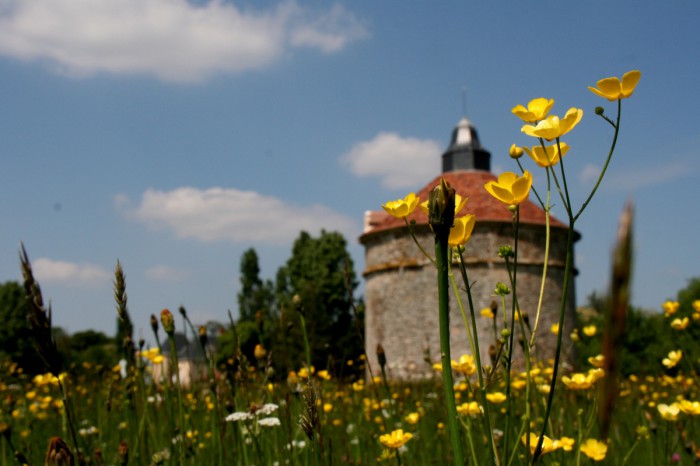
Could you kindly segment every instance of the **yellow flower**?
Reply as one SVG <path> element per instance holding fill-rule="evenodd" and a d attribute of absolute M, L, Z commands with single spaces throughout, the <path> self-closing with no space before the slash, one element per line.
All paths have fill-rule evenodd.
<path fill-rule="evenodd" d="M 541 167 L 547 167 L 556 165 L 559 161 L 569 150 L 569 146 L 562 142 L 560 144 L 556 144 L 543 148 L 541 145 L 530 148 L 526 146 L 522 149 Z M 561 153 L 559 152 L 561 148 Z"/>
<path fill-rule="evenodd" d="M 264 359 L 267 353 L 266 350 L 264 346 L 260 344 L 256 344 L 254 350 L 254 357 L 257 359 Z"/>
<path fill-rule="evenodd" d="M 677 403 L 679 408 L 683 413 L 691 415 L 696 416 L 700 415 L 700 402 L 696 401 L 691 401 L 683 399 Z"/>
<path fill-rule="evenodd" d="M 333 404 L 329 403 L 324 403 L 323 406 L 323 412 L 326 413 L 330 413 L 333 409 Z"/>
<path fill-rule="evenodd" d="M 382 205 L 382 208 L 391 215 L 397 218 L 405 218 L 413 212 L 418 204 L 420 199 L 413 193 L 409 193 L 404 199 L 399 199 L 394 201 L 390 201 Z"/>
<path fill-rule="evenodd" d="M 526 108 L 522 105 L 517 105 L 512 109 L 512 113 L 520 118 L 527 123 L 535 123 L 536 121 L 544 119 L 547 115 L 554 103 L 554 99 L 537 98 L 532 100 L 528 103 Z"/>
<path fill-rule="evenodd" d="M 667 357 L 662 360 L 662 364 L 667 368 L 670 369 L 676 366 L 682 357 L 682 350 L 677 350 L 669 352 Z"/>
<path fill-rule="evenodd" d="M 380 443 L 382 443 L 386 447 L 392 449 L 397 449 L 401 447 L 413 437 L 411 433 L 405 432 L 401 429 L 397 429 L 388 434 L 381 435 L 379 438 Z"/>
<path fill-rule="evenodd" d="M 517 205 L 527 200 L 532 184 L 532 175 L 526 170 L 521 178 L 512 172 L 507 172 L 500 174 L 497 181 L 491 181 L 485 184 L 485 189 L 494 197 L 508 206 Z"/>
<path fill-rule="evenodd" d="M 670 405 L 662 404 L 658 404 L 657 408 L 662 418 L 667 421 L 676 421 L 680 412 L 680 408 L 677 403 L 673 403 Z"/>
<path fill-rule="evenodd" d="M 494 393 L 490 393 L 486 394 L 486 399 L 490 402 L 494 404 L 499 404 L 505 402 L 507 398 L 506 395 L 500 392 L 492 392 Z"/>
<path fill-rule="evenodd" d="M 412 413 L 407 414 L 404 419 L 408 423 L 413 425 L 417 424 L 420 418 L 420 414 L 416 412 L 412 412 Z"/>
<path fill-rule="evenodd" d="M 675 318 L 670 324 L 673 329 L 678 330 L 683 330 L 687 328 L 689 324 L 689 319 L 688 317 L 685 317 L 681 318 Z"/>
<path fill-rule="evenodd" d="M 485 308 L 481 309 L 480 313 L 482 317 L 493 319 L 495 317 L 493 312 L 491 308 Z"/>
<path fill-rule="evenodd" d="M 476 369 L 473 356 L 467 354 L 463 354 L 457 362 L 451 360 L 451 366 L 455 371 L 463 373 L 468 376 L 475 373 Z"/>
<path fill-rule="evenodd" d="M 550 438 L 545 435 L 542 445 L 542 449 L 541 454 L 546 454 L 556 450 L 560 445 L 554 440 Z M 531 454 L 534 454 L 539 438 L 536 434 L 530 433 L 529 439 L 529 443 Z M 524 434 L 521 438 L 523 445 L 527 446 L 528 435 Z"/>
<path fill-rule="evenodd" d="M 589 89 L 597 95 L 605 98 L 610 101 L 613 101 L 630 97 L 633 93 L 641 76 L 640 71 L 635 70 L 627 72 L 623 75 L 622 80 L 616 77 L 611 77 L 602 79 L 597 82 L 598 88 L 588 86 Z"/>
<path fill-rule="evenodd" d="M 694 300 L 692 304 L 693 309 L 697 312 L 700 312 L 700 299 L 698 300 Z"/>
<path fill-rule="evenodd" d="M 329 370 L 320 370 L 316 375 L 321 379 L 327 381 L 331 379 L 331 374 L 327 371 Z"/>
<path fill-rule="evenodd" d="M 530 125 L 524 125 L 520 130 L 527 135 L 548 140 L 552 140 L 560 137 L 572 130 L 580 121 L 583 115 L 583 110 L 571 107 L 567 112 L 565 116 L 561 119 L 555 115 L 549 116 L 545 119 L 539 122 L 536 126 Z"/>
<path fill-rule="evenodd" d="M 603 367 L 605 359 L 603 355 L 602 354 L 598 354 L 598 355 L 591 357 L 588 358 L 588 362 L 593 366 L 597 368 Z"/>
<path fill-rule="evenodd" d="M 562 377 L 562 381 L 568 389 L 573 390 L 583 390 L 588 389 L 592 387 L 595 381 L 594 376 L 590 373 L 586 374 L 580 373 L 574 373 L 571 377 L 565 376 Z"/>
<path fill-rule="evenodd" d="M 661 306 L 665 313 L 665 316 L 668 317 L 676 313 L 680 307 L 680 303 L 676 301 L 671 301 L 669 300 L 664 302 Z"/>
<path fill-rule="evenodd" d="M 456 407 L 457 412 L 462 415 L 476 416 L 482 414 L 482 407 L 475 401 L 470 402 L 466 402 Z"/>
<path fill-rule="evenodd" d="M 581 452 L 587 456 L 595 461 L 601 461 L 605 458 L 607 451 L 607 445 L 603 442 L 599 441 L 595 439 L 587 439 L 580 447 Z"/>
<path fill-rule="evenodd" d="M 524 149 L 521 147 L 515 145 L 517 144 L 512 144 L 509 150 L 509 154 L 511 158 L 515 159 L 519 159 L 524 153 Z"/>
<path fill-rule="evenodd" d="M 559 332 L 559 324 L 557 323 L 555 323 L 551 325 L 550 330 L 553 334 L 558 334 Z"/>
<path fill-rule="evenodd" d="M 594 325 L 590 325 L 589 326 L 585 326 L 582 330 L 585 335 L 589 337 L 594 337 L 597 332 L 597 327 Z"/>
<path fill-rule="evenodd" d="M 470 238 L 475 224 L 475 215 L 471 214 L 468 214 L 459 218 L 455 218 L 453 225 L 451 228 L 448 240 L 448 245 L 452 247 L 460 246 L 466 244 Z"/>
<path fill-rule="evenodd" d="M 563 450 L 566 451 L 572 451 L 575 441 L 573 438 L 565 437 L 561 437 L 558 441 L 558 443 Z"/>

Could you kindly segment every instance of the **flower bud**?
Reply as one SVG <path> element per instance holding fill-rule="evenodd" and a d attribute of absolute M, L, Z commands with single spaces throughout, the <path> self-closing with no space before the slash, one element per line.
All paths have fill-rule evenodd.
<path fill-rule="evenodd" d="M 604 108 L 600 106 L 597 106 L 595 109 L 595 114 L 602 116 L 604 113 Z"/>
<path fill-rule="evenodd" d="M 509 154 L 511 158 L 516 159 L 518 159 L 523 156 L 524 152 L 523 148 L 519 147 L 514 144 L 512 144 L 509 150 Z"/>
<path fill-rule="evenodd" d="M 379 364 L 382 369 L 385 367 L 387 361 L 386 360 L 386 356 L 385 351 L 381 344 L 377 344 L 376 351 L 377 359 Z"/>
<path fill-rule="evenodd" d="M 62 438 L 58 437 L 51 437 L 45 460 L 45 465 L 50 466 L 74 466 L 74 458 L 68 446 Z"/>
<path fill-rule="evenodd" d="M 431 191 L 429 201 L 429 222 L 436 235 L 449 235 L 449 232 L 454 222 L 455 206 L 455 190 L 442 178 L 439 185 Z"/>
<path fill-rule="evenodd" d="M 161 323 L 165 332 L 170 336 L 174 334 L 175 328 L 174 318 L 171 312 L 167 309 L 163 309 L 161 312 Z"/>
<path fill-rule="evenodd" d="M 207 328 L 204 326 L 200 326 L 198 329 L 198 335 L 200 343 L 203 348 L 207 348 L 206 347 L 208 343 L 208 339 Z"/>
<path fill-rule="evenodd" d="M 504 338 L 508 338 L 510 336 L 511 332 L 509 329 L 503 329 L 501 332 L 501 336 Z"/>
<path fill-rule="evenodd" d="M 511 290 L 510 289 L 505 283 L 499 282 L 498 282 L 494 291 L 494 294 L 500 296 L 504 296 L 510 294 Z"/>
<path fill-rule="evenodd" d="M 155 315 L 151 314 L 150 319 L 150 324 L 153 332 L 157 335 L 159 327 L 158 322 L 158 321 Z"/>
<path fill-rule="evenodd" d="M 514 257 L 514 253 L 513 248 L 509 245 L 503 245 L 499 247 L 498 252 L 498 256 L 501 258 L 510 258 Z"/>
<path fill-rule="evenodd" d="M 262 344 L 256 344 L 255 348 L 254 349 L 254 357 L 259 360 L 264 359 L 266 356 L 267 352 L 265 348 Z"/>

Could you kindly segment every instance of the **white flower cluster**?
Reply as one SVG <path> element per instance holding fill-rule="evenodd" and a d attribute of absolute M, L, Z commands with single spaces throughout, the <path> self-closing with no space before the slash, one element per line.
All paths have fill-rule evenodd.
<path fill-rule="evenodd" d="M 278 405 L 271 403 L 267 403 L 251 412 L 249 411 L 239 412 L 235 412 L 229 415 L 225 419 L 226 421 L 231 422 L 247 421 L 255 419 L 260 427 L 272 427 L 281 425 L 280 420 L 276 417 L 270 417 L 271 414 L 278 410 Z M 265 416 L 266 417 L 258 418 L 261 416 Z"/>

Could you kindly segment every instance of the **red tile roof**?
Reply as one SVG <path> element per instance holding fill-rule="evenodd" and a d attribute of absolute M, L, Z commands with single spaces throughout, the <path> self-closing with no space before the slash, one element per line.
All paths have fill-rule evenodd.
<path fill-rule="evenodd" d="M 497 176 L 487 171 L 475 170 L 446 172 L 436 177 L 416 194 L 422 202 L 428 199 L 431 191 L 440 182 L 440 178 L 444 178 L 462 197 L 467 196 L 469 199 L 461 214 L 471 213 L 476 215 L 477 222 L 493 221 L 491 222 L 512 222 L 512 216 L 507 207 L 488 193 L 483 187 L 488 181 L 497 180 Z M 377 232 L 405 226 L 403 219 L 397 219 L 383 211 L 371 212 L 369 229 L 362 235 L 363 237 Z M 527 224 L 545 224 L 545 215 L 543 209 L 529 200 L 520 205 L 520 222 Z M 415 220 L 417 224 L 428 224 L 427 215 L 418 207 L 409 218 Z M 550 226 L 567 228 L 567 226 L 553 217 L 550 217 Z M 536 200 L 532 192 L 530 197 Z"/>

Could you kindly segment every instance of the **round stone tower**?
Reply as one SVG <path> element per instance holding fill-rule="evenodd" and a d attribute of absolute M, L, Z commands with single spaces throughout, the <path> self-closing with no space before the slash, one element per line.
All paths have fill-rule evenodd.
<path fill-rule="evenodd" d="M 380 343 L 385 351 L 389 376 L 393 378 L 419 379 L 431 376 L 432 364 L 440 360 L 436 269 L 415 244 L 403 220 L 394 218 L 383 211 L 370 211 L 365 214 L 365 229 L 360 241 L 365 247 L 366 350 L 373 368 L 377 368 L 376 349 Z M 481 359 L 484 364 L 491 364 L 489 349 L 495 350 L 495 334 L 500 334 L 504 312 L 494 291 L 498 282 L 509 283 L 504 263 L 497 253 L 500 245 L 514 245 L 512 215 L 505 205 L 493 198 L 484 188 L 485 183 L 498 178 L 490 172 L 490 154 L 481 146 L 476 130 L 467 118 L 463 118 L 453 130 L 450 146 L 442 156 L 443 172 L 415 193 L 422 201 L 427 200 L 430 192 L 443 177 L 461 196 L 470 198 L 462 212 L 476 214 L 476 224 L 464 255 L 470 280 L 479 336 Z M 545 215 L 542 209 L 532 202 L 528 201 L 520 205 L 519 252 L 517 275 L 518 301 L 526 323 L 534 325 L 544 262 L 545 240 Z M 558 321 L 563 285 L 568 227 L 554 218 L 550 218 L 550 253 L 545 290 L 534 355 L 541 359 L 553 357 L 556 340 L 549 328 Z M 464 321 L 451 289 L 450 296 L 450 321 L 452 359 L 471 352 Z M 409 219 L 415 220 L 415 236 L 426 251 L 433 254 L 434 240 L 426 215 L 417 208 Z M 571 279 L 566 308 L 567 315 L 564 335 L 568 337 L 573 329 L 575 308 L 575 285 Z M 480 314 L 481 309 L 490 307 L 497 302 L 495 333 L 493 320 Z M 456 263 L 453 268 L 459 288 L 464 288 Z M 462 291 L 461 296 L 468 316 L 467 294 Z M 506 310 L 510 316 L 511 301 L 506 299 Z"/>

